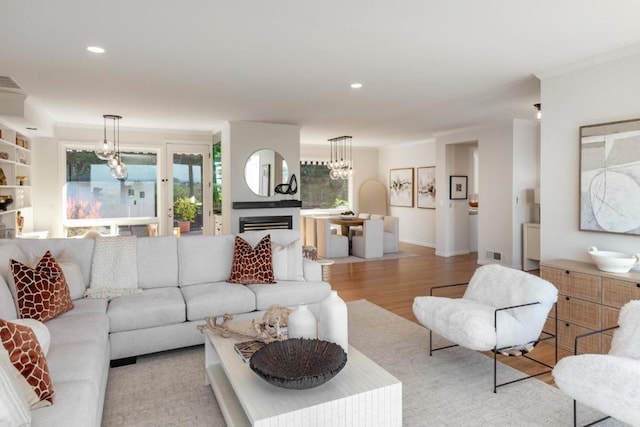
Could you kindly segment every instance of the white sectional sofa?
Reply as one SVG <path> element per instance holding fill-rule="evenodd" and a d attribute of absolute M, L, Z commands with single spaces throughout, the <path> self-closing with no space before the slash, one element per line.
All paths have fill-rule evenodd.
<path fill-rule="evenodd" d="M 73 309 L 45 323 L 52 335 L 47 360 L 55 393 L 53 405 L 32 410 L 33 426 L 100 426 L 110 360 L 119 359 L 204 343 L 203 335 L 196 329 L 205 317 L 222 315 L 226 313 L 240 313 L 241 317 L 258 316 L 272 304 L 291 306 L 303 303 L 310 304 L 318 303 L 330 294 L 330 285 L 322 280 L 321 265 L 302 256 L 299 232 L 290 230 L 269 230 L 242 235 L 252 245 L 269 232 L 274 246 L 282 250 L 278 263 L 288 263 L 288 270 L 296 280 L 281 280 L 276 273 L 276 284 L 254 285 L 239 285 L 226 282 L 231 272 L 235 236 L 153 237 L 137 239 L 137 277 L 140 294 L 117 297 L 110 301 L 80 298 L 83 287 L 89 286 L 95 240 L 86 239 L 0 240 L 0 318 L 8 320 L 17 318 L 15 306 L 7 285 L 9 257 L 15 257 L 17 247 L 24 255 L 25 261 L 32 256 L 40 257 L 49 249 L 55 258 L 72 256 L 79 267 L 82 284 L 70 285 L 74 305 Z M 277 260 L 274 248 L 274 265 Z"/>

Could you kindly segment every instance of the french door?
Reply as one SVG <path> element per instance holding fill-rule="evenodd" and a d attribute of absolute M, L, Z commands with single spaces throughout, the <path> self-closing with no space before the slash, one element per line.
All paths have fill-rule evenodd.
<path fill-rule="evenodd" d="M 212 190 L 211 146 L 190 144 L 167 144 L 166 153 L 167 164 L 166 171 L 166 178 L 160 180 L 166 196 L 165 203 L 166 221 L 165 225 L 166 235 L 173 233 L 182 237 L 197 235 L 213 235 Z"/>

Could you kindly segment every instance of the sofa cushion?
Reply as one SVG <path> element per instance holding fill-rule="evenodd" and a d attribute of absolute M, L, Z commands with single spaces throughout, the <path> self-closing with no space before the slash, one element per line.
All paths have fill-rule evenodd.
<path fill-rule="evenodd" d="M 290 306 L 320 302 L 330 294 L 331 288 L 329 284 L 325 282 L 314 282 L 308 281 L 302 282 L 282 281 L 275 285 L 264 285 L 260 284 L 250 285 L 246 286 L 255 293 L 257 310 L 266 310 L 270 305 L 277 304 L 286 306 Z"/>
<path fill-rule="evenodd" d="M 26 265 L 28 263 L 28 259 L 20 248 L 20 247 L 13 243 L 0 245 L 0 274 L 7 284 L 10 291 L 13 297 L 12 300 L 14 303 L 17 311 L 17 300 L 16 291 L 11 268 L 11 260 L 15 260 Z M 18 316 L 12 316 L 11 319 Z"/>
<path fill-rule="evenodd" d="M 95 390 L 99 390 L 102 382 L 102 377 L 108 357 L 106 339 L 101 343 L 87 341 L 70 343 L 58 345 L 54 343 L 47 357 L 51 378 L 54 384 L 71 381 L 88 381 L 92 383 Z"/>
<path fill-rule="evenodd" d="M 101 397 L 93 384 L 89 381 L 75 381 L 56 383 L 57 394 L 55 404 L 44 408 L 32 410 L 32 426 L 55 426 L 76 427 L 99 426 L 101 420 L 97 418 L 102 404 Z"/>
<path fill-rule="evenodd" d="M 102 313 L 86 313 L 67 316 L 61 316 L 51 320 L 46 323 L 50 334 L 52 342 L 56 345 L 89 341 L 93 342 L 104 343 L 108 340 L 109 328 L 109 321 L 106 315 Z"/>
<path fill-rule="evenodd" d="M 80 314 L 101 314 L 106 315 L 108 303 L 109 302 L 103 299 L 91 299 L 88 298 L 84 299 L 75 300 L 73 309 L 64 313 L 57 317 L 58 318 L 72 316 Z"/>
<path fill-rule="evenodd" d="M 31 386 L 36 393 L 40 401 L 44 405 L 53 403 L 54 391 L 48 365 L 47 360 L 32 329 L 26 326 L 12 323 L 0 319 L 0 338 L 2 344 L 9 354 L 10 360 Z"/>
<path fill-rule="evenodd" d="M 178 280 L 178 239 L 174 236 L 163 236 L 161 237 L 146 237 L 137 239 L 138 275 L 138 286 L 143 289 L 165 287 L 177 286 Z"/>
<path fill-rule="evenodd" d="M 235 236 L 235 242 L 232 267 L 228 282 L 238 284 L 269 284 L 276 283 L 273 272 L 272 251 L 270 235 L 267 235 L 261 239 L 255 247 L 254 247 L 239 236 Z"/>
<path fill-rule="evenodd" d="M 73 305 L 67 284 L 62 271 L 48 251 L 34 269 L 15 260 L 11 261 L 12 270 L 15 284 L 19 314 L 21 318 L 30 318 L 42 321 L 46 321 L 73 308 Z"/>
<path fill-rule="evenodd" d="M 17 312 L 16 305 L 14 301 L 14 297 L 9 289 L 9 286 L 6 282 L 4 278 L 0 274 L 0 318 L 9 319 L 18 318 Z"/>
<path fill-rule="evenodd" d="M 183 286 L 224 281 L 228 279 L 230 274 L 233 257 L 234 239 L 233 235 L 225 235 L 221 236 L 196 236 L 178 239 L 179 273 L 179 285 Z"/>
<path fill-rule="evenodd" d="M 181 289 L 187 306 L 187 320 L 191 321 L 203 319 L 210 316 L 219 316 L 229 313 L 242 313 L 254 311 L 256 308 L 256 301 L 254 293 L 246 287 L 225 282 L 217 282 L 215 283 L 203 284 L 186 287 Z"/>
<path fill-rule="evenodd" d="M 136 295 L 124 296 L 116 298 L 111 301 L 107 312 L 109 319 L 110 331 L 114 332 L 141 329 L 184 322 L 186 318 L 186 308 L 182 294 L 176 286 L 167 288 L 147 289 Z"/>

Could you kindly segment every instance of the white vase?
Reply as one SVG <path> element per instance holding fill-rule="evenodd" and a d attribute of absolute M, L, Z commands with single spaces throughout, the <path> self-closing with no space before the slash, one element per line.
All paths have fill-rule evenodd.
<path fill-rule="evenodd" d="M 322 340 L 333 342 L 339 345 L 348 353 L 348 315 L 346 303 L 338 296 L 337 291 L 331 291 L 330 296 L 323 300 L 320 304 L 320 315 L 318 337 Z"/>
<path fill-rule="evenodd" d="M 289 314 L 287 325 L 287 333 L 289 338 L 300 338 L 317 339 L 317 319 L 309 309 L 306 304 L 300 304 L 298 308 Z"/>

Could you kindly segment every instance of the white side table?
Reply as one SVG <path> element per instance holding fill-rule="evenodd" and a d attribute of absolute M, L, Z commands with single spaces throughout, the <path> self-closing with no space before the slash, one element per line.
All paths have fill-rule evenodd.
<path fill-rule="evenodd" d="M 320 264 L 322 268 L 322 280 L 326 282 L 330 283 L 331 274 L 330 270 L 330 266 L 334 264 L 335 262 L 334 260 L 326 259 L 323 259 L 315 261 Z"/>

